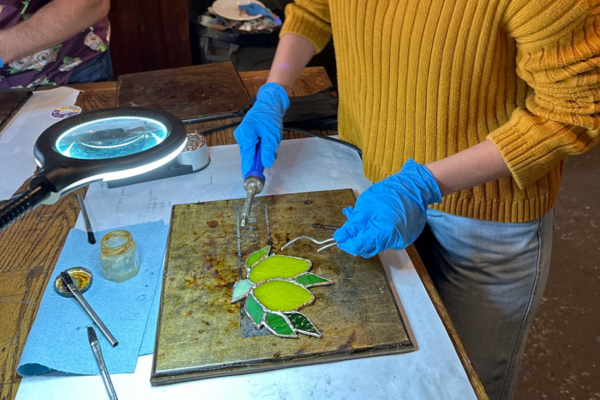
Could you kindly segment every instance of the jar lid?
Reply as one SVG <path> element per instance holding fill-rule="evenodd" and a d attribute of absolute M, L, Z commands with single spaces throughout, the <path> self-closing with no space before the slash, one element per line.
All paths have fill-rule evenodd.
<path fill-rule="evenodd" d="M 92 286 L 93 280 L 91 271 L 83 267 L 72 267 L 65 271 L 70 275 L 73 281 L 81 293 L 86 292 Z M 63 297 L 73 297 L 73 295 L 64 283 L 59 273 L 59 275 L 55 278 L 54 285 L 54 289 L 57 294 Z"/>

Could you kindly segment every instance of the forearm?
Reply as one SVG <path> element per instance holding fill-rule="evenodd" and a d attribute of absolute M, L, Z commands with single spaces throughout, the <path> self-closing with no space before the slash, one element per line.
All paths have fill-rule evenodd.
<path fill-rule="evenodd" d="M 277 83 L 289 90 L 298 78 L 303 68 L 305 67 L 315 54 L 315 48 L 311 42 L 304 37 L 294 34 L 284 34 L 280 39 L 269 75 L 267 81 Z"/>
<path fill-rule="evenodd" d="M 505 177 L 510 176 L 510 171 L 507 165 L 496 146 L 489 139 L 485 141 L 449 157 L 427 164 L 426 165 L 435 178 L 443 196 Z"/>
<path fill-rule="evenodd" d="M 91 26 L 109 13 L 110 0 L 54 0 L 25 21 L 8 29 L 0 31 L 0 56 L 6 64 L 48 48 L 70 38 L 79 32 Z"/>

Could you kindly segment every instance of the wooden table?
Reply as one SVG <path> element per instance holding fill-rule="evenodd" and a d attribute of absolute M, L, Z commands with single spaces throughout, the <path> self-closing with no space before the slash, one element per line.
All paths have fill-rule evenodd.
<path fill-rule="evenodd" d="M 70 194 L 52 206 L 40 206 L 15 223 L 0 235 L 0 400 L 14 399 L 21 379 L 16 370 L 19 359 L 37 312 L 43 293 L 69 232 L 75 225 L 79 212 L 76 196 Z M 488 398 L 442 303 L 415 249 L 411 246 L 407 251 L 453 343 L 478 398 L 484 400 Z M 81 90 L 77 103 L 86 111 L 115 107 L 117 99 L 117 82 L 74 85 L 76 89 Z M 305 69 L 292 91 L 292 96 L 309 95 L 332 85 L 323 67 L 314 67 Z M 266 80 L 267 71 L 240 73 L 244 84 L 251 95 L 255 95 L 259 88 Z M 231 129 L 210 135 L 208 139 L 209 146 L 235 144 Z M 217 120 L 198 125 L 200 129 L 221 125 L 229 121 Z M 301 137 L 303 135 L 285 132 L 284 139 Z M 83 195 L 86 189 L 79 189 Z"/>

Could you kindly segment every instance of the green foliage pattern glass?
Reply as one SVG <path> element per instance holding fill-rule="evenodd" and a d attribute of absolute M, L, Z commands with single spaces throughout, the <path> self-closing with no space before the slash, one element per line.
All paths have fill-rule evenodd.
<path fill-rule="evenodd" d="M 325 278 L 309 272 L 312 267 L 310 260 L 289 256 L 272 254 L 269 245 L 249 255 L 245 263 L 247 279 L 236 282 L 233 290 L 231 303 L 245 299 L 245 312 L 251 318 L 258 328 L 264 326 L 276 336 L 287 338 L 297 338 L 299 333 L 320 338 L 322 334 L 311 321 L 303 314 L 298 311 L 302 307 L 309 305 L 315 301 L 315 297 L 309 288 L 319 286 L 331 285 L 334 283 Z"/>

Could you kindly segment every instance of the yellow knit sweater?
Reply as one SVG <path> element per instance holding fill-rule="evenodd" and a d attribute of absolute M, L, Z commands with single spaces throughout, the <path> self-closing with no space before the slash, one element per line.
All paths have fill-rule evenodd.
<path fill-rule="evenodd" d="M 501 222 L 523 222 L 540 217 L 552 208 L 557 197 L 566 156 L 586 152 L 600 140 L 600 0 L 297 0 L 286 8 L 286 21 L 281 32 L 305 36 L 320 52 L 333 34 L 338 68 L 340 137 L 363 148 L 364 170 L 367 179 L 377 181 L 397 172 L 409 158 L 425 163 L 449 156 L 488 139 L 496 144 L 514 176 L 447 196 L 434 208 L 457 215 Z"/>

